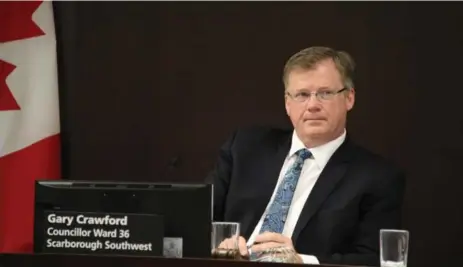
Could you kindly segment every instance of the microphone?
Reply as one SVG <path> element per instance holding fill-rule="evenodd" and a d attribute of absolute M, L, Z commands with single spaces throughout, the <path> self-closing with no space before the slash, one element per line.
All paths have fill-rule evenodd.
<path fill-rule="evenodd" d="M 171 158 L 170 158 L 167 165 L 165 167 L 163 172 L 161 176 L 162 177 L 161 180 L 164 181 L 170 180 L 171 179 L 167 179 L 167 175 L 172 171 L 177 168 L 180 164 L 180 156 L 175 156 Z"/>

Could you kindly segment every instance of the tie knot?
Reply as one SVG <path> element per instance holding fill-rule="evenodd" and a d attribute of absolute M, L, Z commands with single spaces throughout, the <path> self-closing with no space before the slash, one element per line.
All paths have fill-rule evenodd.
<path fill-rule="evenodd" d="M 301 149 L 296 152 L 297 156 L 303 160 L 305 160 L 312 156 L 312 154 L 309 150 L 305 149 Z"/>

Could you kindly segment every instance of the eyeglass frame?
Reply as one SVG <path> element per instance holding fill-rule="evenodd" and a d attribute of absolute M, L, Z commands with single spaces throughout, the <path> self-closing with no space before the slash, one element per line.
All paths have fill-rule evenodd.
<path fill-rule="evenodd" d="M 301 91 L 293 95 L 287 91 L 286 90 L 285 95 L 289 96 L 292 99 L 299 103 L 303 103 L 310 99 L 313 94 L 317 100 L 320 101 L 327 101 L 331 100 L 337 95 L 347 90 L 350 90 L 350 88 L 346 87 L 343 88 L 336 91 L 329 91 L 313 92 Z M 308 94 L 307 98 L 306 98 L 302 100 L 298 100 L 296 99 L 299 93 L 300 94 L 302 93 L 306 93 Z M 326 98 L 321 97 L 324 93 L 325 97 Z"/>

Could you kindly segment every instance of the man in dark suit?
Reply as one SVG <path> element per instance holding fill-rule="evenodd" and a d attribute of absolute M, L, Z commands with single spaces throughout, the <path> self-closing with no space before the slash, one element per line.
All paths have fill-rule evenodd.
<path fill-rule="evenodd" d="M 400 229 L 400 215 L 405 181 L 403 172 L 393 164 L 355 144 L 346 133 L 346 119 L 348 111 L 354 107 L 355 95 L 353 82 L 354 62 L 347 53 L 324 47 L 312 47 L 303 50 L 292 56 L 285 65 L 283 76 L 285 88 L 285 108 L 294 128 L 289 130 L 261 127 L 244 129 L 234 132 L 221 148 L 217 165 L 209 177 L 214 183 L 214 221 L 238 221 L 241 225 L 240 250 L 243 255 L 259 252 L 269 248 L 284 246 L 296 249 L 300 263 L 316 263 L 378 266 L 379 262 L 379 229 Z M 234 245 L 228 241 L 222 246 L 229 247 Z"/>

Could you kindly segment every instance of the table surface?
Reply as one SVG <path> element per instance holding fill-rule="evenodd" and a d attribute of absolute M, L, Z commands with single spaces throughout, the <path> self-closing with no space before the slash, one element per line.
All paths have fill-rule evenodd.
<path fill-rule="evenodd" d="M 80 267 L 88 265 L 87 267 L 109 265 L 112 267 L 123 267 L 127 266 L 134 267 L 151 267 L 155 266 L 176 267 L 199 266 L 242 267 L 252 267 L 258 265 L 262 267 L 266 265 L 270 265 L 274 267 L 283 266 L 296 266 L 341 267 L 340 265 L 318 265 L 298 264 L 268 263 L 244 261 L 240 261 L 216 259 L 197 259 L 193 258 L 171 259 L 160 257 L 127 256 L 111 255 L 92 255 L 70 254 L 14 254 L 0 254 L 0 267 L 59 267 Z M 346 267 L 346 265 L 341 266 Z"/>

